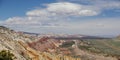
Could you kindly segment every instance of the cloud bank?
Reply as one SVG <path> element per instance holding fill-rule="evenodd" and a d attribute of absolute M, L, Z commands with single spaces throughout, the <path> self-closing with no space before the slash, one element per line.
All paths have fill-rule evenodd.
<path fill-rule="evenodd" d="M 75 3 L 69 2 L 63 1 L 65 2 L 61 2 L 46 4 L 44 4 L 44 8 L 40 8 L 31 10 L 26 12 L 26 16 L 22 17 L 11 17 L 5 20 L 6 21 L 1 21 L 0 24 L 3 25 L 7 26 L 14 29 L 19 30 L 33 32 L 35 32 L 42 33 L 40 32 L 47 33 L 51 32 L 56 33 L 76 33 L 96 35 L 98 34 L 102 35 L 103 34 L 116 34 L 120 33 L 120 32 L 117 31 L 120 30 L 119 23 L 120 22 L 119 20 L 120 18 L 107 18 L 91 19 L 88 20 L 80 19 L 82 17 L 88 17 L 97 16 L 101 14 L 103 10 L 117 8 L 115 9 L 119 9 L 120 7 L 118 6 L 120 6 L 119 2 L 113 1 L 104 1 L 103 3 L 103 0 L 96 0 L 92 2 L 90 1 L 92 0 L 81 0 L 82 2 L 85 1 L 89 2 L 91 4 L 86 5 L 86 4 Z M 113 32 L 116 31 L 118 32 Z M 71 1 L 73 0 L 69 0 Z"/>

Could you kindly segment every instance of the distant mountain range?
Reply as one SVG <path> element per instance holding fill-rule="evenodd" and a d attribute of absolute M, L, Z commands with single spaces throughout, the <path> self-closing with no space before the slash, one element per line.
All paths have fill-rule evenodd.
<path fill-rule="evenodd" d="M 85 39 L 109 39 L 111 38 L 103 37 L 95 36 L 91 36 L 79 34 L 74 35 L 76 34 L 72 35 L 71 33 L 71 35 L 65 34 L 45 34 L 33 33 L 28 32 L 24 32 L 22 33 L 27 34 L 39 36 L 49 36 L 50 38 L 59 39 L 69 40 L 72 39 L 73 40 L 74 39 L 78 40 Z"/>
<path fill-rule="evenodd" d="M 64 40 L 77 40 L 90 39 L 111 39 L 109 38 L 102 37 L 92 36 L 84 36 L 86 35 L 82 36 L 81 35 L 79 36 L 68 36 L 66 37 L 62 36 L 58 37 L 60 36 L 56 37 L 50 37 L 52 38 Z"/>

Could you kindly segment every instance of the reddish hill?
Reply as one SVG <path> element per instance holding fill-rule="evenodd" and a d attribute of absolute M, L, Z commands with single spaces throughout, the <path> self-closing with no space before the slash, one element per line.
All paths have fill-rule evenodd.
<path fill-rule="evenodd" d="M 37 41 L 35 41 L 27 44 L 29 45 L 29 46 L 39 51 L 43 52 L 44 51 L 48 51 L 50 49 L 56 49 L 58 46 L 59 48 L 59 46 L 61 42 L 58 40 L 51 39 L 48 37 L 43 37 L 41 38 Z"/>

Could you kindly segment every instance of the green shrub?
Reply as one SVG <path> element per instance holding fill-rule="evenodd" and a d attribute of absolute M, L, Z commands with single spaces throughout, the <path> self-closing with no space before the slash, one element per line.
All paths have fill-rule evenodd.
<path fill-rule="evenodd" d="M 70 47 L 74 44 L 76 43 L 73 41 L 69 41 L 71 42 L 65 42 L 61 45 L 59 46 L 62 47 Z"/>
<path fill-rule="evenodd" d="M 0 60 L 14 60 L 15 58 L 14 54 L 12 53 L 8 50 L 4 50 L 0 51 Z"/>

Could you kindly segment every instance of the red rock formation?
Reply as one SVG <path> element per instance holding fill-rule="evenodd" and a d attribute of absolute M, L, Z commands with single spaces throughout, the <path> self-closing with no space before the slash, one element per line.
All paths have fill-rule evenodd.
<path fill-rule="evenodd" d="M 30 43 L 28 43 L 29 46 L 37 50 L 42 51 L 40 52 L 47 51 L 49 49 L 53 49 L 57 48 L 60 42 L 60 41 L 52 39 L 51 39 L 48 37 L 44 37 L 42 38 L 37 41 Z"/>

